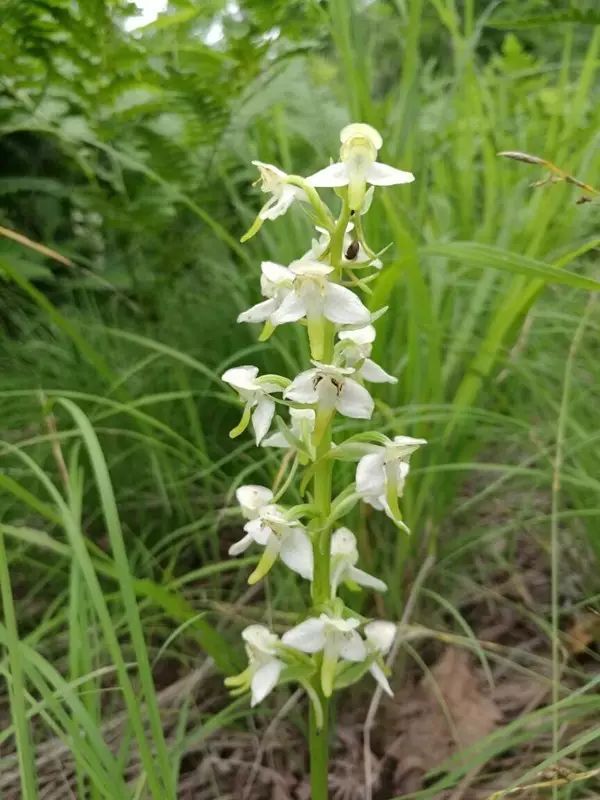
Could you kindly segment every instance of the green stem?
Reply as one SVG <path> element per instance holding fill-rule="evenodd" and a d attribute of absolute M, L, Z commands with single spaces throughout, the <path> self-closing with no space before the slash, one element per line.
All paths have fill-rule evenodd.
<path fill-rule="evenodd" d="M 328 800 L 328 772 L 329 750 L 329 699 L 324 697 L 318 679 L 316 688 L 323 710 L 323 718 L 322 727 L 318 726 L 312 704 L 310 704 L 309 733 L 311 800 Z"/>
<path fill-rule="evenodd" d="M 317 413 L 315 434 L 317 466 L 314 473 L 313 486 L 314 503 L 317 510 L 313 535 L 314 571 L 312 587 L 313 602 L 315 606 L 326 603 L 330 596 L 330 561 L 331 531 L 328 521 L 331 510 L 332 484 L 332 461 L 324 457 L 331 448 L 333 413 L 329 410 L 322 410 Z M 319 667 L 313 686 L 322 706 L 323 716 L 322 725 L 319 726 L 311 703 L 309 722 L 309 735 L 311 794 L 312 800 L 328 800 L 329 727 L 330 699 L 324 696 L 321 684 Z M 330 261 L 340 278 L 342 261 L 344 236 L 350 214 L 348 203 L 344 200 L 341 212 L 331 236 Z M 327 363 L 332 361 L 335 337 L 335 330 L 331 323 L 326 321 L 323 332 L 323 360 Z"/>

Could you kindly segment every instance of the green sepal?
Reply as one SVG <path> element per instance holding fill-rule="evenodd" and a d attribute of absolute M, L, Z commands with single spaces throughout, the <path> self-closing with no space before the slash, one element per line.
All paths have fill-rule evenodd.
<path fill-rule="evenodd" d="M 342 689 L 354 684 L 364 676 L 373 662 L 374 658 L 370 658 L 365 661 L 354 663 L 348 665 L 343 664 L 338 668 L 333 685 L 335 690 Z"/>
<path fill-rule="evenodd" d="M 351 491 L 344 497 L 345 491 L 332 503 L 331 510 L 326 523 L 328 527 L 336 521 L 349 513 L 360 500 L 360 496 L 355 490 L 355 483 L 346 488 Z"/>
<path fill-rule="evenodd" d="M 237 437 L 243 433 L 246 429 L 250 421 L 251 415 L 251 409 L 249 405 L 246 405 L 243 414 L 239 423 L 229 433 L 229 437 L 233 439 Z"/>
<path fill-rule="evenodd" d="M 314 504 L 306 503 L 298 504 L 289 508 L 285 512 L 286 519 L 291 520 L 296 520 L 303 516 L 313 516 L 318 513 L 318 510 Z"/>

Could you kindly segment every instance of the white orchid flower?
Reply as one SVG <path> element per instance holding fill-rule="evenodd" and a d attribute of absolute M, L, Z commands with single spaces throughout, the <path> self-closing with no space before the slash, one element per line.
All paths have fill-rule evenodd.
<path fill-rule="evenodd" d="M 288 268 L 274 262 L 264 261 L 261 265 L 261 294 L 268 299 L 253 306 L 249 309 L 239 314 L 237 320 L 239 322 L 257 323 L 266 322 L 279 307 L 285 297 L 292 289 L 294 276 Z"/>
<path fill-rule="evenodd" d="M 394 695 L 382 666 L 382 659 L 390 651 L 397 629 L 394 623 L 386 621 L 374 621 L 367 624 L 364 629 L 366 640 L 366 644 L 367 650 L 370 655 L 376 655 L 375 659 L 369 668 L 369 671 L 381 687 L 390 696 Z"/>
<path fill-rule="evenodd" d="M 367 322 L 370 318 L 370 313 L 358 297 L 349 289 L 328 279 L 334 267 L 313 260 L 299 260 L 291 263 L 289 269 L 293 279 L 293 289 L 285 295 L 279 307 L 270 318 L 274 326 L 303 319 L 316 320 L 324 317 L 333 323 L 354 325 Z"/>
<path fill-rule="evenodd" d="M 368 445 L 369 452 L 359 460 L 356 472 L 356 490 L 363 500 L 375 508 L 384 511 L 396 523 L 408 531 L 402 521 L 397 499 L 402 496 L 405 480 L 409 471 L 408 457 L 420 446 L 426 444 L 426 440 L 405 436 L 397 436 L 384 445 Z"/>
<path fill-rule="evenodd" d="M 331 597 L 334 598 L 341 583 L 350 582 L 382 592 L 387 590 L 387 585 L 381 580 L 356 567 L 359 556 L 356 538 L 353 532 L 344 526 L 334 532 L 331 538 L 331 565 L 330 569 Z"/>
<path fill-rule="evenodd" d="M 228 369 L 220 378 L 234 388 L 245 403 L 245 408 L 239 425 L 231 431 L 230 436 L 235 437 L 244 431 L 251 417 L 257 445 L 258 446 L 269 430 L 275 411 L 275 402 L 270 395 L 275 392 L 281 392 L 283 387 L 267 378 L 258 378 L 258 367 L 248 365 Z"/>
<path fill-rule="evenodd" d="M 312 440 L 312 436 L 315 430 L 316 416 L 314 409 L 304 409 L 290 408 L 290 426 L 289 430 L 292 438 L 297 440 L 306 450 L 311 457 L 314 457 L 314 446 Z M 278 431 L 263 440 L 262 445 L 266 447 L 289 448 L 292 446 L 290 440 L 282 433 Z"/>
<path fill-rule="evenodd" d="M 263 220 L 273 220 L 285 213 L 295 200 L 308 201 L 305 192 L 300 188 L 286 182 L 287 174 L 276 166 L 255 160 L 251 163 L 258 168 L 260 174 L 261 190 L 271 196 L 261 209 L 258 216 Z"/>
<path fill-rule="evenodd" d="M 358 376 L 369 382 L 380 383 L 397 383 L 397 378 L 391 375 L 369 358 L 376 335 L 375 329 L 371 324 L 361 328 L 339 331 L 338 338 L 345 344 L 339 346 L 339 351 L 344 360 L 344 365 L 356 368 Z"/>
<path fill-rule="evenodd" d="M 362 242 L 352 236 L 352 232 L 355 226 L 353 222 L 349 222 L 344 235 L 342 257 L 342 265 L 350 267 L 356 267 L 368 265 L 380 270 L 384 264 L 380 259 L 369 254 L 365 248 Z M 331 238 L 329 231 L 325 228 L 316 225 L 316 229 L 320 235 L 319 239 L 313 239 L 311 249 L 302 257 L 306 259 L 319 259 L 325 254 L 329 247 Z M 372 189 L 367 192 L 367 195 L 372 196 Z"/>
<path fill-rule="evenodd" d="M 262 291 L 269 299 L 257 304 L 238 316 L 239 322 L 268 322 L 273 327 L 306 318 L 313 355 L 318 357 L 322 346 L 324 318 L 338 325 L 363 325 L 370 321 L 371 314 L 358 297 L 349 289 L 328 279 L 335 268 L 317 261 L 302 259 L 291 263 L 287 268 L 269 261 L 262 264 Z"/>
<path fill-rule="evenodd" d="M 313 571 L 313 552 L 310 538 L 301 524 L 293 520 L 288 520 L 279 506 L 268 501 L 274 497 L 268 488 L 250 485 L 239 487 L 236 494 L 244 515 L 249 520 L 244 526 L 245 535 L 229 547 L 229 555 L 236 556 L 244 552 L 255 542 L 265 549 L 255 571 L 248 577 L 248 583 L 252 585 L 265 576 L 269 571 L 278 557 L 291 569 L 307 579 L 312 579 Z"/>
<path fill-rule="evenodd" d="M 354 369 L 325 364 L 313 360 L 314 368 L 300 373 L 284 391 L 283 398 L 307 405 L 317 404 L 321 408 L 332 411 L 335 407 L 342 415 L 352 418 L 363 419 L 371 419 L 374 407 L 374 402 L 368 391 L 355 380 L 349 377 L 355 373 Z"/>
<path fill-rule="evenodd" d="M 348 186 L 348 201 L 351 209 L 357 212 L 362 206 L 366 190 L 366 184 L 377 186 L 387 186 L 414 182 L 414 174 L 377 162 L 377 155 L 383 143 L 382 137 L 373 127 L 360 123 L 353 123 L 343 128 L 340 134 L 341 146 L 340 161 L 321 170 L 307 178 L 307 182 L 314 187 L 337 187 Z"/>
<path fill-rule="evenodd" d="M 340 616 L 334 616 L 324 613 L 317 617 L 313 617 L 308 619 L 286 632 L 282 638 L 283 644 L 309 654 L 323 651 L 323 655 L 321 671 L 321 681 L 323 692 L 326 697 L 331 696 L 337 663 L 341 659 L 353 662 L 363 661 L 367 655 L 367 650 L 364 642 L 356 630 L 360 623 L 357 619 L 345 619 Z"/>
<path fill-rule="evenodd" d="M 285 665 L 277 656 L 280 643 L 278 636 L 262 625 L 254 624 L 245 628 L 241 634 L 244 641 L 249 663 L 247 669 L 240 674 L 226 679 L 225 683 L 237 693 L 251 689 L 251 707 L 255 706 L 265 698 L 276 686 L 282 670 Z"/>

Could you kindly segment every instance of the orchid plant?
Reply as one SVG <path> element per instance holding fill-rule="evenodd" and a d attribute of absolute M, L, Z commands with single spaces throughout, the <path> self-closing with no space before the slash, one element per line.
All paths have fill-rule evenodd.
<path fill-rule="evenodd" d="M 265 299 L 239 315 L 238 322 L 263 324 L 260 340 L 264 341 L 282 324 L 296 323 L 306 327 L 312 365 L 291 379 L 277 375 L 260 375 L 257 366 L 245 365 L 227 370 L 221 378 L 236 391 L 245 407 L 240 422 L 230 434 L 239 436 L 251 422 L 257 446 L 285 449 L 290 475 L 276 496 L 270 488 L 257 485 L 240 486 L 235 494 L 245 521 L 243 537 L 228 548 L 231 557 L 251 549 L 261 552 L 257 565 L 247 580 L 251 585 L 263 579 L 278 561 L 310 583 L 310 606 L 302 620 L 280 637 L 263 625 L 251 625 L 242 632 L 248 657 L 248 669 L 225 681 L 235 695 L 250 692 L 252 707 L 263 700 L 277 685 L 292 681 L 302 685 L 310 701 L 309 735 L 312 800 L 327 799 L 329 700 L 335 691 L 351 685 L 369 672 L 386 693 L 391 694 L 384 659 L 392 645 L 397 628 L 392 621 L 369 621 L 346 605 L 338 594 L 343 585 L 355 590 L 362 587 L 382 592 L 387 588 L 383 581 L 360 568 L 356 535 L 348 528 L 337 525 L 361 500 L 384 512 L 401 531 L 408 532 L 399 507 L 412 453 L 426 441 L 398 434 L 392 439 L 373 430 L 333 443 L 333 425 L 337 414 L 354 419 L 370 420 L 375 404 L 365 383 L 396 383 L 396 379 L 370 358 L 376 332 L 373 323 L 386 309 L 371 312 L 350 286 L 366 292 L 383 263 L 365 240 L 362 218 L 369 210 L 375 187 L 411 183 L 414 175 L 377 161 L 383 138 L 371 126 L 354 122 L 341 131 L 340 161 L 304 178 L 259 161 L 253 162 L 260 172 L 261 189 L 270 196 L 242 241 L 254 235 L 265 221 L 284 215 L 293 203 L 301 203 L 318 231 L 309 251 L 287 266 L 267 261 L 261 263 L 261 292 Z M 355 481 L 333 498 L 332 471 L 336 460 L 357 461 Z M 305 502 L 287 507 L 280 502 L 301 467 L 304 472 L 299 488 Z M 341 204 L 337 219 L 321 198 L 316 188 L 333 188 Z M 289 412 L 289 425 L 275 413 L 278 406 Z"/>

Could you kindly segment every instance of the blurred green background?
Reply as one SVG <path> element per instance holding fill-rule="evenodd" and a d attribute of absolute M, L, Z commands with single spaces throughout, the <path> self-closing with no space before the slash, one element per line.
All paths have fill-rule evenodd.
<path fill-rule="evenodd" d="M 541 766 L 564 764 L 576 775 L 598 764 L 597 629 L 591 623 L 600 595 L 598 309 L 599 205 L 565 181 L 532 188 L 548 174 L 541 168 L 496 157 L 499 150 L 518 150 L 546 158 L 589 184 L 598 185 L 600 15 L 595 2 L 452 0 L 260 0 L 175 2 L 150 25 L 126 31 L 133 3 L 96 0 L 3 0 L 0 33 L 0 362 L 2 627 L 0 789 L 8 798 L 31 797 L 48 781 L 39 748 L 50 739 L 68 741 L 76 798 L 159 796 L 142 781 L 132 791 L 119 781 L 139 730 L 127 722 L 116 754 L 104 745 L 104 725 L 139 688 L 151 709 L 159 691 L 185 678 L 210 655 L 217 676 L 240 665 L 239 628 L 265 615 L 277 627 L 305 604 L 304 588 L 283 571 L 274 573 L 265 591 L 246 591 L 248 564 L 225 555 L 241 524 L 231 501 L 237 484 L 272 480 L 277 454 L 227 437 L 240 409 L 218 379 L 227 366 L 249 362 L 291 376 L 307 361 L 306 344 L 284 328 L 265 345 L 257 345 L 255 328 L 235 325 L 237 313 L 257 300 L 260 260 L 287 263 L 308 249 L 312 230 L 298 207 L 243 246 L 238 243 L 262 203 L 252 158 L 306 176 L 337 156 L 339 128 L 351 121 L 367 121 L 383 134 L 382 160 L 416 173 L 416 183 L 378 193 L 367 223 L 369 241 L 378 249 L 393 241 L 369 304 L 390 307 L 379 323 L 375 359 L 400 380 L 376 391 L 378 428 L 427 438 L 431 444 L 415 457 L 403 504 L 413 536 L 401 536 L 379 516 L 357 512 L 351 523 L 359 536 L 365 569 L 382 576 L 391 588 L 376 610 L 362 600 L 362 611 L 399 619 L 416 572 L 428 553 L 433 559 L 412 620 L 438 633 L 397 665 L 396 683 L 436 662 L 442 631 L 473 651 L 482 671 L 527 670 L 545 687 L 536 703 L 511 713 L 484 744 L 423 782 L 420 796 L 441 797 L 474 769 L 495 775 L 497 789 L 532 779 Z M 183 797 L 227 797 L 229 788 L 188 795 L 189 756 L 208 735 L 268 725 L 269 713 L 249 723 L 245 706 L 230 703 L 215 676 L 206 708 L 184 698 L 170 723 L 162 764 Z M 594 797 L 598 776 L 553 789 L 563 797 Z M 509 768 L 502 760 L 516 741 L 529 744 L 526 758 Z M 381 778 L 377 791 L 387 800 L 404 787 Z M 586 631 L 581 651 L 568 644 L 577 625 Z M 510 636 L 488 623 L 508 614 Z M 77 743 L 73 725 L 88 730 L 89 745 Z M 32 241 L 57 251 L 66 262 L 32 248 Z M 274 796 L 255 778 L 252 797 Z M 356 709 L 366 709 L 360 689 L 351 691 Z M 157 725 L 149 737 L 162 752 Z"/>

